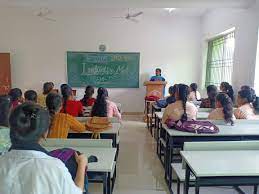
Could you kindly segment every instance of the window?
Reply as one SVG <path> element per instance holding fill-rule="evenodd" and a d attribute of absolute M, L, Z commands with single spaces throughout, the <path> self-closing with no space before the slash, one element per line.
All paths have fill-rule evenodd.
<path fill-rule="evenodd" d="M 225 81 L 230 83 L 232 82 L 233 60 L 235 44 L 235 35 L 234 31 L 227 34 L 218 37 L 209 41 L 208 44 L 207 64 L 206 69 L 206 77 L 205 86 L 212 85 L 214 85 L 219 86 L 221 82 Z"/>
<path fill-rule="evenodd" d="M 257 97 L 259 94 L 259 31 L 258 29 L 258 34 L 257 49 L 257 54 L 256 61 L 255 76 L 254 87 L 256 91 Z"/>

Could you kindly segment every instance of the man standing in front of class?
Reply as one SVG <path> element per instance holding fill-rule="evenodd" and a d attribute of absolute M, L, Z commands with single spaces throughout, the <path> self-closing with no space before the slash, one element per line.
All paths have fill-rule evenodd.
<path fill-rule="evenodd" d="M 156 72 L 155 70 L 156 74 L 156 75 L 151 77 L 150 81 L 165 81 L 165 78 L 161 76 L 161 69 L 160 68 L 156 68 Z"/>

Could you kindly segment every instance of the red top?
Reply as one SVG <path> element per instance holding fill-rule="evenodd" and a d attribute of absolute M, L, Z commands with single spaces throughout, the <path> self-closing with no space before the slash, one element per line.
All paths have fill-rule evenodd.
<path fill-rule="evenodd" d="M 67 100 L 66 105 L 66 113 L 70 114 L 72 116 L 77 117 L 81 115 L 82 115 L 83 111 L 83 107 L 80 101 L 71 100 Z M 63 106 L 60 112 L 62 113 L 65 113 L 64 108 Z"/>
<path fill-rule="evenodd" d="M 95 98 L 90 98 L 87 100 L 87 104 L 85 105 L 84 104 L 84 99 L 81 100 L 81 104 L 82 102 L 83 106 L 93 106 L 96 100 Z"/>

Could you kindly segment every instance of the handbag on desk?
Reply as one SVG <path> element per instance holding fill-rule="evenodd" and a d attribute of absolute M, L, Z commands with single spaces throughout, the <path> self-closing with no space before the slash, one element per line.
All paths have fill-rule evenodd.
<path fill-rule="evenodd" d="M 212 134 L 217 133 L 219 132 L 219 128 L 215 125 L 209 121 L 202 121 L 190 120 L 184 121 L 178 120 L 180 121 L 174 121 L 169 119 L 169 120 L 166 121 L 168 128 L 173 128 L 179 131 L 187 132 L 191 133 L 204 134 Z"/>
<path fill-rule="evenodd" d="M 100 139 L 100 132 L 102 132 L 108 129 L 113 126 L 112 125 L 111 122 L 110 122 L 108 117 L 93 117 L 87 121 L 86 125 L 86 129 L 89 131 L 93 132 L 92 137 L 92 139 Z"/>

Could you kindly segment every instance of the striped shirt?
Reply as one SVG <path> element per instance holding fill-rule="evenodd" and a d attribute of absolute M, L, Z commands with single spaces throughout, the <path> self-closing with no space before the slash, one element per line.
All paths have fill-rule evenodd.
<path fill-rule="evenodd" d="M 51 124 L 48 136 L 48 138 L 67 138 L 69 130 L 72 130 L 78 132 L 84 132 L 86 129 L 86 127 L 75 118 L 72 116 L 68 114 L 62 113 L 57 113 L 54 117 Z"/>

